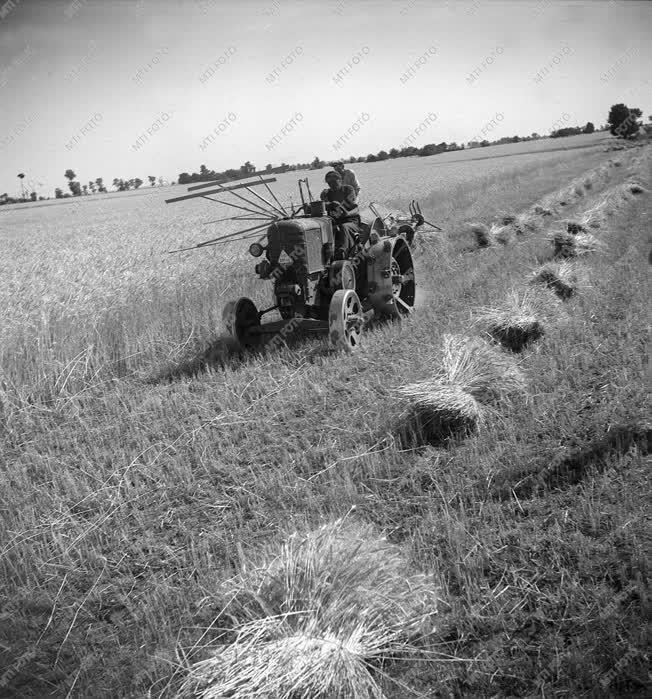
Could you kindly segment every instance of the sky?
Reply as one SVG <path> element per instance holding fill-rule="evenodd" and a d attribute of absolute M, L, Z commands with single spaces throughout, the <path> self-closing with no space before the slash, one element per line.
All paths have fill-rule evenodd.
<path fill-rule="evenodd" d="M 101 176 L 109 186 L 113 179 L 157 176 L 173 182 L 180 172 L 238 167 L 248 159 L 261 170 L 265 165 L 364 155 L 404 145 L 494 139 L 512 135 L 547 134 L 555 127 L 605 123 L 609 107 L 619 101 L 642 109 L 645 120 L 652 111 L 652 40 L 652 3 L 608 1 L 571 2 L 386 0 L 132 0 L 0 0 L 0 191 L 15 195 L 19 190 L 18 172 L 41 195 L 53 196 L 55 187 L 66 189 L 65 170 L 72 168 L 82 184 Z"/>

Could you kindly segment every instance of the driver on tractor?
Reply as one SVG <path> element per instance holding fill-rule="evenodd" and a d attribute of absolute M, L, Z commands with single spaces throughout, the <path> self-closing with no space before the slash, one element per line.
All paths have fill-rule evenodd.
<path fill-rule="evenodd" d="M 321 200 L 326 203 L 327 212 L 335 224 L 335 241 L 334 260 L 348 259 L 354 251 L 358 243 L 359 224 L 360 220 L 355 191 L 351 186 L 342 184 L 342 177 L 337 171 L 329 171 L 325 177 L 328 187 L 321 194 Z"/>

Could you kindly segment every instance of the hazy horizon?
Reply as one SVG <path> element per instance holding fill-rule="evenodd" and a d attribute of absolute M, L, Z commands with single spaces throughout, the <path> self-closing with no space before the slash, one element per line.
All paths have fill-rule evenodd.
<path fill-rule="evenodd" d="M 652 8 L 644 2 L 421 2 L 417 1 L 249 2 L 227 5 L 207 0 L 110 2 L 12 0 L 0 4 L 0 161 L 0 191 L 16 195 L 19 171 L 45 196 L 53 196 L 55 186 L 66 190 L 65 169 L 72 168 L 82 184 L 101 176 L 108 187 L 114 178 L 158 176 L 175 181 L 180 172 L 237 167 L 248 159 L 257 166 L 364 155 L 400 146 L 410 137 L 417 146 L 444 141 L 466 143 L 481 134 L 489 140 L 515 135 L 546 134 L 554 127 L 605 123 L 610 105 L 619 101 L 642 109 L 645 122 L 652 109 L 652 92 L 646 70 L 651 63 Z M 426 128 L 414 133 L 430 114 Z"/>

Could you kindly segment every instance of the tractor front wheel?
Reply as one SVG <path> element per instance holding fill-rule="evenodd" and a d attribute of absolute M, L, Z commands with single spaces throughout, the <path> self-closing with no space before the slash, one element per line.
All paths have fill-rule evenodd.
<path fill-rule="evenodd" d="M 254 331 L 260 327 L 260 319 L 258 311 L 253 301 L 246 297 L 242 297 L 234 301 L 229 302 L 224 308 L 222 316 L 226 330 L 234 339 L 242 349 L 254 349 L 260 345 L 262 341 L 262 335 Z"/>
<path fill-rule="evenodd" d="M 361 339 L 362 328 L 364 320 L 362 305 L 358 296 L 353 289 L 340 289 L 334 293 L 329 306 L 329 340 L 332 348 L 351 352 L 359 346 Z"/>

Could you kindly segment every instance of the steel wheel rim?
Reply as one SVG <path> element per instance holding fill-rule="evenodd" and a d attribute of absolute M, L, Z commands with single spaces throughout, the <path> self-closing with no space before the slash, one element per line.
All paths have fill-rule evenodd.
<path fill-rule="evenodd" d="M 353 349 L 359 344 L 359 338 L 361 334 L 362 312 L 357 295 L 351 294 L 346 296 L 343 313 L 344 334 L 347 342 Z"/>

